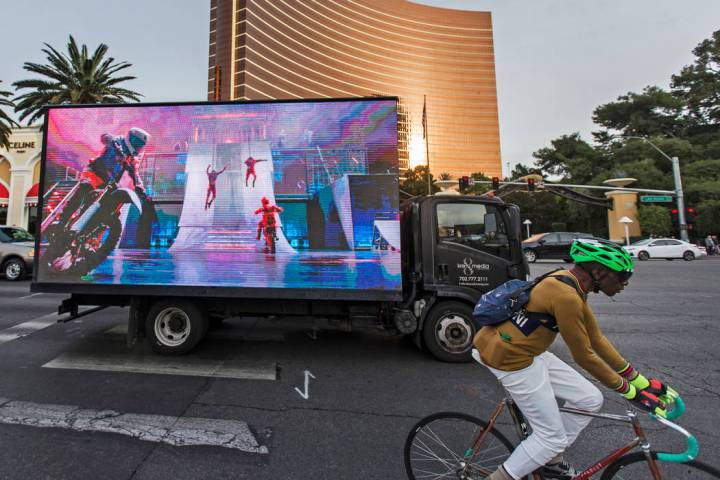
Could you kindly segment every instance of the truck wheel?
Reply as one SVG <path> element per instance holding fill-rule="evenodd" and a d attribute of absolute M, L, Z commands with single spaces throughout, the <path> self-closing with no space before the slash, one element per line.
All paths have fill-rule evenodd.
<path fill-rule="evenodd" d="M 149 310 L 146 319 L 146 336 L 152 347 L 156 352 L 167 355 L 180 355 L 188 352 L 195 347 L 206 334 L 208 326 L 207 316 L 195 305 L 191 302 L 180 299 L 169 299 L 156 302 Z"/>
<path fill-rule="evenodd" d="M 434 306 L 426 317 L 423 329 L 423 339 L 427 348 L 437 359 L 448 362 L 468 362 L 472 360 L 471 353 L 472 343 L 475 331 L 471 318 L 472 308 L 467 304 L 455 301 L 445 301 Z"/>
<path fill-rule="evenodd" d="M 528 262 L 529 263 L 533 263 L 537 260 L 537 256 L 536 252 L 532 249 L 529 249 L 529 248 L 524 250 L 524 254 Z"/>

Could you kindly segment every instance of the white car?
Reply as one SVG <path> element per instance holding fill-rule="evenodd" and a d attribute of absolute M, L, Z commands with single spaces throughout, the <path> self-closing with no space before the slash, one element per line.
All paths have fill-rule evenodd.
<path fill-rule="evenodd" d="M 691 261 L 699 257 L 706 255 L 706 251 L 693 244 L 681 240 L 668 238 L 659 238 L 655 239 L 647 239 L 636 242 L 626 247 L 625 248 L 632 257 L 642 261 L 652 258 L 664 258 L 670 260 L 676 258 L 681 258 L 687 261 Z"/>

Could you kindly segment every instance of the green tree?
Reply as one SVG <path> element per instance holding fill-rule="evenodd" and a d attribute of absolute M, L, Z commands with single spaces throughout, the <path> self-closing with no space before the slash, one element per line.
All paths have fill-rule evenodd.
<path fill-rule="evenodd" d="M 541 174 L 540 168 L 535 167 L 531 167 L 518 163 L 513 169 L 508 180 L 518 179 L 525 176 L 532 174 Z"/>
<path fill-rule="evenodd" d="M 593 121 L 606 129 L 608 133 L 626 136 L 657 136 L 676 135 L 680 133 L 684 125 L 682 118 L 684 104 L 682 100 L 671 93 L 655 86 L 647 86 L 641 94 L 630 92 L 620 97 L 615 101 L 597 107 L 593 113 Z"/>
<path fill-rule="evenodd" d="M 7 149 L 9 146 L 9 137 L 11 133 L 11 128 L 19 125 L 1 108 L 0 109 L 0 145 Z M 5 106 L 12 108 L 15 106 L 12 100 L 8 99 L 12 94 L 9 92 L 0 90 L 0 107 Z"/>
<path fill-rule="evenodd" d="M 427 195 L 428 191 L 428 170 L 427 166 L 417 166 L 413 169 L 408 169 L 405 173 L 404 177 L 401 177 L 400 186 L 399 188 L 404 192 L 411 196 Z M 440 190 L 434 183 L 431 185 L 432 193 L 438 192 Z M 430 172 L 430 179 L 431 183 L 435 180 Z"/>
<path fill-rule="evenodd" d="M 671 86 L 674 95 L 683 101 L 688 110 L 690 119 L 700 125 L 715 125 L 715 132 L 720 124 L 720 30 L 713 32 L 710 38 L 704 40 L 692 51 L 696 58 L 694 63 L 683 68 L 679 74 L 672 76 Z"/>
<path fill-rule="evenodd" d="M 492 184 L 484 184 L 476 183 L 471 185 L 466 193 L 480 195 L 486 193 L 492 189 Z M 476 181 L 485 181 L 489 182 L 492 180 L 482 172 L 476 172 L 470 175 L 471 178 Z"/>
<path fill-rule="evenodd" d="M 670 213 L 668 209 L 664 207 L 656 205 L 641 205 L 638 209 L 638 218 L 640 222 L 642 234 L 644 236 L 665 237 L 669 236 L 673 233 Z"/>
<path fill-rule="evenodd" d="M 577 183 L 586 183 L 603 170 L 608 167 L 608 160 L 595 148 L 580 138 L 579 133 L 568 134 L 551 141 L 551 147 L 546 147 L 534 152 L 533 156 L 537 159 L 536 166 L 542 171 L 545 176 L 559 176 Z"/>
<path fill-rule="evenodd" d="M 553 231 L 552 224 L 559 219 L 565 218 L 565 208 L 562 199 L 548 192 L 539 192 L 531 193 L 523 191 L 517 191 L 503 197 L 505 202 L 514 204 L 520 206 L 521 220 L 524 221 L 529 219 L 532 223 L 531 228 L 531 234 Z M 526 229 L 523 225 L 523 233 Z"/>
<path fill-rule="evenodd" d="M 696 236 L 703 237 L 709 234 L 720 235 L 720 200 L 707 200 L 699 204 L 696 209 Z"/>
<path fill-rule="evenodd" d="M 109 103 L 114 104 L 140 100 L 141 94 L 116 85 L 137 78 L 133 76 L 115 76 L 121 71 L 132 66 L 128 62 L 116 62 L 113 57 L 106 57 L 108 46 L 101 43 L 90 56 L 86 45 L 78 46 L 74 38 L 70 35 L 66 54 L 62 53 L 46 43 L 42 51 L 47 57 L 47 65 L 27 62 L 23 65 L 24 70 L 42 77 L 17 81 L 12 84 L 19 90 L 30 90 L 15 98 L 15 110 L 20 113 L 20 122 L 29 117 L 28 123 L 32 124 L 42 116 L 44 105 Z"/>

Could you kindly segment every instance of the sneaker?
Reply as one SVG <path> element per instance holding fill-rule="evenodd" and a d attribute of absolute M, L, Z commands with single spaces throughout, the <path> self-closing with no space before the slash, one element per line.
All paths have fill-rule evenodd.
<path fill-rule="evenodd" d="M 576 476 L 577 474 L 576 470 L 572 467 L 564 460 L 557 463 L 545 465 L 544 467 L 540 468 L 539 472 L 543 478 L 549 479 L 570 480 Z"/>

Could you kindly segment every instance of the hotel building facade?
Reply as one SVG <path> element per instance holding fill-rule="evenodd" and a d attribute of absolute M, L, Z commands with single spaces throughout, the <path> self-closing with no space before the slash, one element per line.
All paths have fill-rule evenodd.
<path fill-rule="evenodd" d="M 402 0 L 211 0 L 208 83 L 208 99 L 212 101 L 345 97 L 387 95 L 400 97 L 398 121 L 400 168 L 404 169 L 426 164 L 426 148 L 422 115 L 426 108 L 428 144 L 431 170 L 434 175 L 449 173 L 455 178 L 477 172 L 492 176 L 501 175 L 499 129 L 492 24 L 490 12 L 466 11 L 431 7 Z"/>
<path fill-rule="evenodd" d="M 37 208 L 39 187 L 41 154 L 42 146 L 42 133 L 39 126 L 12 129 L 9 139 L 9 149 L 0 145 L 0 225 L 10 225 L 26 228 L 32 232 L 36 228 L 38 213 Z"/>

